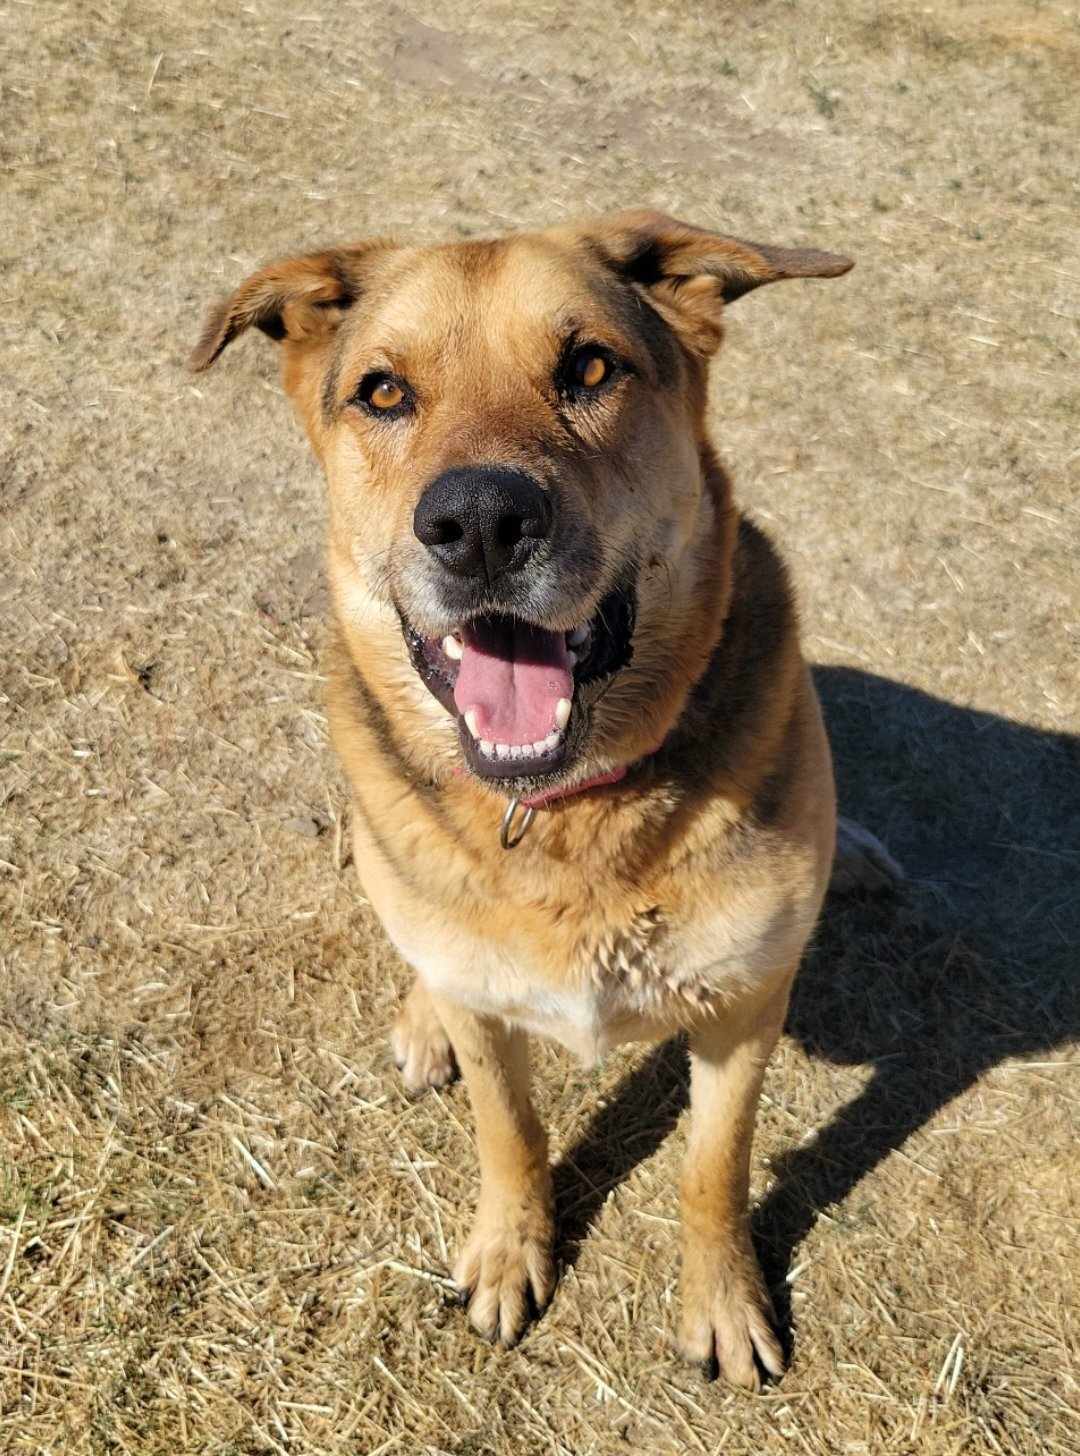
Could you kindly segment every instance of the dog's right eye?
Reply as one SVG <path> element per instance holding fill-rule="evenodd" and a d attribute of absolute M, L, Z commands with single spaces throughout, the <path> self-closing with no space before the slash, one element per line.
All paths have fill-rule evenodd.
<path fill-rule="evenodd" d="M 378 372 L 367 375 L 362 379 L 354 397 L 355 401 L 371 413 L 390 416 L 403 414 L 411 410 L 411 398 L 407 385 L 392 374 Z"/>

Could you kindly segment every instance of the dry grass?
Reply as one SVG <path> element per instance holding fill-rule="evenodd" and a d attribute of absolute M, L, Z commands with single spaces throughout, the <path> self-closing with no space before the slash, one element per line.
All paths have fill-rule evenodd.
<path fill-rule="evenodd" d="M 1022 1453 L 1080 1451 L 1078 966 L 1078 597 L 1076 130 L 1080 21 L 1061 3 L 897 5 L 771 0 L 739 7 L 493 3 L 393 7 L 7 2 L 0 5 L 3 597 L 0 697 L 0 1451 L 16 1453 L 349 1453 L 837 1452 Z M 320 486 L 280 402 L 269 346 L 247 345 L 196 389 L 180 369 L 204 302 L 267 254 L 384 228 L 460 234 L 646 201 L 750 236 L 850 250 L 861 266 L 845 283 L 775 290 L 738 306 L 714 398 L 717 429 L 746 499 L 782 542 L 801 584 L 810 654 L 836 666 L 822 674 L 848 808 L 884 835 L 914 877 L 899 901 L 832 905 L 769 1077 L 756 1156 L 759 1237 L 795 1339 L 791 1375 L 758 1401 L 700 1384 L 671 1358 L 680 1053 L 615 1056 L 595 1074 L 540 1048 L 537 1080 L 558 1159 L 567 1271 L 551 1312 L 515 1353 L 476 1345 L 446 1298 L 447 1251 L 463 1237 L 475 1184 L 469 1113 L 461 1088 L 409 1104 L 388 1064 L 384 1035 L 404 976 L 358 898 L 343 849 L 343 785 L 326 748 L 320 697 Z"/>

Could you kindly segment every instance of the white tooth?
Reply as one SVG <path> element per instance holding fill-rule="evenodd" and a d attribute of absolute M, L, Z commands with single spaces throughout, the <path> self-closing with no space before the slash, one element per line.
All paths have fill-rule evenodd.
<path fill-rule="evenodd" d="M 477 714 L 475 709 L 469 709 L 464 715 L 466 726 L 475 740 L 480 738 L 480 733 Z"/>
<path fill-rule="evenodd" d="M 480 744 L 479 744 L 481 752 L 490 757 L 494 755 L 495 749 L 493 743 L 487 740 L 480 740 Z"/>
<path fill-rule="evenodd" d="M 561 733 L 555 731 L 548 735 L 543 742 L 543 746 L 544 750 L 549 751 L 553 750 L 557 747 L 561 740 Z"/>
<path fill-rule="evenodd" d="M 571 715 L 572 707 L 571 699 L 563 698 L 558 701 L 555 711 L 555 720 L 557 728 L 561 730 L 565 728 Z"/>
<path fill-rule="evenodd" d="M 504 743 L 500 743 L 496 745 L 496 754 L 499 759 L 507 759 L 510 755 L 510 746 Z"/>
<path fill-rule="evenodd" d="M 579 659 L 579 655 L 572 651 L 567 651 L 567 658 L 568 664 L 571 668 L 576 666 Z"/>
<path fill-rule="evenodd" d="M 509 750 L 511 759 L 518 759 L 522 757 L 522 748 L 517 745 L 512 745 Z"/>
<path fill-rule="evenodd" d="M 537 740 L 532 745 L 533 752 L 537 755 L 540 755 L 544 753 L 546 746 L 546 740 Z"/>
<path fill-rule="evenodd" d="M 442 649 L 445 655 L 449 658 L 456 661 L 461 661 L 463 654 L 463 645 L 454 635 L 447 635 L 442 642 Z"/>
<path fill-rule="evenodd" d="M 576 647 L 581 645 L 588 639 L 590 632 L 590 628 L 586 623 L 576 628 L 568 634 L 567 641 L 571 647 Z"/>

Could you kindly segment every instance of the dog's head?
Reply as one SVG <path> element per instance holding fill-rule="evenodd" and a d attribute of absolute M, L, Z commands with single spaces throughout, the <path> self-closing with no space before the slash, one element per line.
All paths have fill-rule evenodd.
<path fill-rule="evenodd" d="M 512 794 L 534 794 L 616 767 L 659 743 L 675 720 L 711 649 L 727 595 L 734 516 L 725 479 L 707 450 L 703 421 L 707 360 L 720 344 L 724 306 L 765 282 L 846 273 L 850 260 L 828 253 L 757 245 L 701 230 L 652 212 L 633 211 L 529 235 L 420 248 L 377 240 L 284 261 L 257 272 L 212 313 L 191 361 L 201 371 L 251 324 L 282 344 L 284 381 L 329 479 L 331 514 L 330 571 L 337 609 L 351 637 L 398 661 L 408 707 L 420 711 L 438 757 L 461 750 L 471 773 Z"/>

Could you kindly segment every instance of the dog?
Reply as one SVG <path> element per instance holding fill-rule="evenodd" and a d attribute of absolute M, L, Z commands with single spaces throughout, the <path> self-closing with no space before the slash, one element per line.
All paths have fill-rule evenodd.
<path fill-rule="evenodd" d="M 330 730 L 352 787 L 355 861 L 365 893 L 416 979 L 393 1030 L 392 1047 L 410 1092 L 446 1083 L 459 1066 L 474 1110 L 481 1176 L 474 1226 L 453 1271 L 474 1328 L 509 1347 L 554 1294 L 552 1185 L 544 1131 L 529 1099 L 528 1035 L 549 1036 L 589 1062 L 620 1043 L 688 1035 L 692 1110 L 681 1196 L 681 1353 L 750 1390 L 783 1371 L 783 1353 L 747 1226 L 750 1146 L 762 1077 L 785 1017 L 791 983 L 827 888 L 837 832 L 831 758 L 785 568 L 765 534 L 739 511 L 706 425 L 707 378 L 729 304 L 762 285 L 786 279 L 839 277 L 853 264 L 835 253 L 748 243 L 642 209 L 490 240 L 415 246 L 378 238 L 265 266 L 211 312 L 190 363 L 201 372 L 252 324 L 279 344 L 284 385 L 327 478 L 333 636 L 328 660 Z"/>

